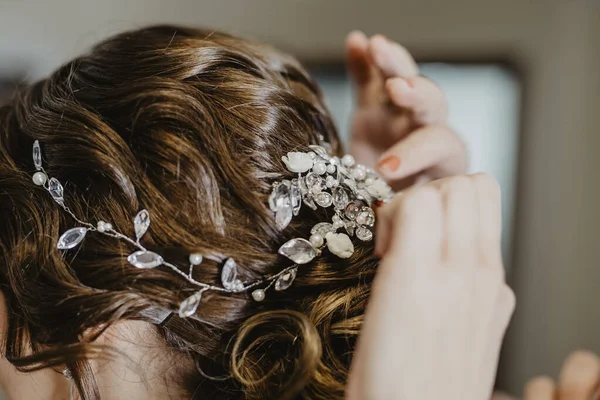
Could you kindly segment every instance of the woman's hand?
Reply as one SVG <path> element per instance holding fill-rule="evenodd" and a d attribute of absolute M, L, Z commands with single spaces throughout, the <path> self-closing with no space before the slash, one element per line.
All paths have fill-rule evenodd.
<path fill-rule="evenodd" d="M 562 366 L 560 377 L 556 384 L 553 379 L 546 377 L 540 377 L 530 380 L 526 386 L 523 400 L 594 400 L 598 398 L 597 390 L 600 384 L 600 360 L 596 355 L 590 352 L 579 351 L 570 355 Z M 593 397 L 595 393 L 597 397 Z"/>
<path fill-rule="evenodd" d="M 379 209 L 376 251 L 382 258 L 373 287 L 349 380 L 347 398 L 353 400 L 439 400 L 481 400 L 490 398 L 502 339 L 515 305 L 514 295 L 505 283 L 500 246 L 501 227 L 500 192 L 498 185 L 491 177 L 479 175 L 448 178 L 417 187 L 400 194 L 390 203 Z"/>
<path fill-rule="evenodd" d="M 442 91 L 431 81 L 419 75 L 418 67 L 409 52 L 398 44 L 378 35 L 368 38 L 361 32 L 352 32 L 347 39 L 347 54 L 349 67 L 355 82 L 358 98 L 358 106 L 353 118 L 350 151 L 361 164 L 376 168 L 396 190 L 405 189 L 418 178 L 435 179 L 467 172 L 468 162 L 466 150 L 463 143 L 448 125 L 446 99 Z"/>

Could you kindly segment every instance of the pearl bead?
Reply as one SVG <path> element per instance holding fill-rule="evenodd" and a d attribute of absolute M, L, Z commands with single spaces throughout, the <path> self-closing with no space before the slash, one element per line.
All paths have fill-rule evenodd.
<path fill-rule="evenodd" d="M 262 289 L 257 289 L 252 292 L 252 296 L 255 301 L 260 302 L 264 300 L 265 298 L 265 291 Z"/>
<path fill-rule="evenodd" d="M 332 220 L 335 224 L 335 222 L 341 221 L 341 217 L 336 214 L 336 216 L 335 214 L 332 218 Z"/>
<path fill-rule="evenodd" d="M 344 223 L 340 220 L 336 221 L 335 220 L 333 224 L 334 228 L 338 229 L 344 227 Z"/>
<path fill-rule="evenodd" d="M 355 180 L 361 181 L 365 179 L 366 177 L 366 172 L 364 168 L 356 167 L 353 172 L 352 175 Z"/>
<path fill-rule="evenodd" d="M 337 186 L 337 182 L 336 179 L 331 176 L 328 176 L 326 179 L 326 186 L 330 188 Z"/>
<path fill-rule="evenodd" d="M 41 172 L 35 172 L 32 178 L 34 184 L 38 186 L 42 186 L 46 183 L 47 179 L 47 177 L 45 173 Z"/>
<path fill-rule="evenodd" d="M 198 265 L 202 262 L 203 258 L 204 257 L 200 254 L 196 253 L 189 255 L 189 260 L 190 264 L 194 265 Z"/>
<path fill-rule="evenodd" d="M 310 243 L 314 246 L 312 247 L 318 248 L 322 246 L 324 242 L 324 238 L 321 235 L 317 234 L 312 234 L 309 239 Z"/>
<path fill-rule="evenodd" d="M 316 153 L 312 152 L 309 153 L 310 158 L 315 159 L 316 157 Z"/>
<path fill-rule="evenodd" d="M 108 231 L 112 230 L 113 228 L 112 224 L 108 223 L 105 223 L 104 226 L 105 230 Z"/>
<path fill-rule="evenodd" d="M 331 165 L 328 165 L 326 169 L 329 174 L 334 174 L 336 170 L 336 167 L 335 166 L 330 164 Z"/>
<path fill-rule="evenodd" d="M 323 162 L 318 162 L 314 164 L 313 169 L 313 170 L 316 174 L 321 175 L 325 174 L 327 167 L 325 163 Z"/>
<path fill-rule="evenodd" d="M 352 167 L 350 166 L 354 165 L 355 161 L 354 157 L 352 155 L 346 154 L 348 155 L 344 155 L 342 159 L 342 164 L 347 167 Z"/>
<path fill-rule="evenodd" d="M 106 231 L 106 223 L 103 221 L 98 221 L 97 226 L 97 230 L 102 233 Z"/>
<path fill-rule="evenodd" d="M 369 186 L 373 184 L 374 182 L 375 181 L 371 178 L 368 178 L 365 180 L 365 184 Z"/>

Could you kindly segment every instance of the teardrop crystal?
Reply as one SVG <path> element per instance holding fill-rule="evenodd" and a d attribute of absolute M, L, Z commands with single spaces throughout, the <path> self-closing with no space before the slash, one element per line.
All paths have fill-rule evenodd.
<path fill-rule="evenodd" d="M 314 196 L 314 201 L 320 206 L 324 208 L 330 207 L 333 202 L 333 200 L 332 195 L 326 192 L 321 192 Z"/>
<path fill-rule="evenodd" d="M 333 224 L 325 222 L 323 222 L 315 225 L 311 230 L 311 234 L 317 234 L 323 237 L 325 237 L 327 233 L 331 232 L 335 232 L 336 230 L 333 225 Z"/>
<path fill-rule="evenodd" d="M 358 215 L 360 211 L 359 207 L 355 204 L 353 203 L 349 203 L 346 207 L 344 212 L 347 218 L 354 220 Z"/>
<path fill-rule="evenodd" d="M 283 245 L 279 248 L 278 252 L 289 259 L 298 264 L 305 264 L 309 262 L 317 256 L 316 251 L 309 241 L 305 239 L 299 238 L 295 238 L 290 240 Z"/>
<path fill-rule="evenodd" d="M 368 241 L 372 240 L 373 236 L 373 233 L 367 228 L 363 226 L 359 226 L 358 228 L 357 226 L 355 233 L 358 239 L 362 241 Z"/>
<path fill-rule="evenodd" d="M 85 237 L 87 232 L 87 228 L 82 227 L 73 228 L 68 230 L 64 233 L 60 237 L 57 244 L 57 248 L 61 250 L 66 250 L 71 249 L 75 247 L 82 242 Z"/>
<path fill-rule="evenodd" d="M 236 286 L 237 274 L 237 264 L 233 258 L 228 258 L 225 263 L 222 270 L 221 275 L 221 281 L 224 288 L 229 290 L 233 290 Z"/>
<path fill-rule="evenodd" d="M 136 216 L 134 220 L 134 226 L 136 238 L 139 240 L 147 231 L 150 225 L 150 215 L 148 211 L 143 208 Z"/>
<path fill-rule="evenodd" d="M 375 215 L 373 210 L 369 207 L 362 207 L 356 219 L 357 224 L 361 225 L 365 225 L 370 227 L 374 226 L 375 220 Z"/>
<path fill-rule="evenodd" d="M 137 268 L 144 269 L 149 269 L 157 267 L 163 263 L 163 258 L 159 255 L 153 252 L 149 251 L 140 250 L 128 256 L 127 260 L 131 264 Z"/>
<path fill-rule="evenodd" d="M 345 229 L 349 236 L 353 236 L 356 225 L 354 222 L 346 220 L 344 220 L 344 225 Z"/>
<path fill-rule="evenodd" d="M 293 268 L 279 276 L 275 283 L 274 289 L 277 291 L 283 291 L 289 288 L 295 279 L 297 274 L 297 268 Z"/>
<path fill-rule="evenodd" d="M 289 204 L 290 198 L 290 188 L 291 182 L 288 180 L 284 180 L 278 185 L 274 188 L 269 198 L 269 205 L 271 210 L 275 212 L 285 206 Z"/>
<path fill-rule="evenodd" d="M 63 196 L 64 192 L 62 184 L 55 178 L 50 178 L 50 179 L 48 183 L 48 190 L 51 195 L 56 202 L 60 204 L 64 204 L 64 200 Z"/>
<path fill-rule="evenodd" d="M 318 208 L 313 199 L 311 196 L 307 196 L 303 198 L 303 203 L 312 209 L 315 210 Z"/>
<path fill-rule="evenodd" d="M 42 158 L 40 145 L 38 140 L 36 140 L 33 145 L 33 159 L 34 165 L 35 167 L 38 171 L 42 169 Z"/>
<path fill-rule="evenodd" d="M 291 205 L 287 204 L 276 211 L 275 219 L 277 226 L 281 229 L 283 229 L 287 227 L 291 221 L 293 216 L 293 210 Z"/>
<path fill-rule="evenodd" d="M 348 203 L 349 201 L 349 196 L 347 192 L 344 188 L 340 187 L 336 187 L 333 191 L 333 203 L 335 208 L 338 209 L 344 209 Z"/>
<path fill-rule="evenodd" d="M 290 196 L 291 206 L 293 210 L 293 214 L 294 216 L 298 215 L 299 212 L 301 207 L 302 201 L 302 196 L 300 188 L 298 185 L 297 181 L 293 183 L 292 184 L 290 191 Z"/>
<path fill-rule="evenodd" d="M 192 316 L 197 310 L 201 300 L 202 296 L 202 292 L 197 292 L 183 301 L 180 306 L 178 314 L 180 318 L 186 318 Z"/>

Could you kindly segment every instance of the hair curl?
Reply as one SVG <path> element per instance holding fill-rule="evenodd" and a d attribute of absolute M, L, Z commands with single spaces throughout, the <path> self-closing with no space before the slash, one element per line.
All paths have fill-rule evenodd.
<path fill-rule="evenodd" d="M 74 223 L 45 192 L 32 184 L 31 146 L 34 140 L 42 142 L 47 172 L 67 185 L 67 204 L 76 214 L 89 221 L 108 220 L 121 232 L 132 234 L 131 219 L 141 207 L 149 210 L 154 220 L 144 244 L 185 268 L 187 255 L 195 251 L 210 257 L 195 270 L 197 280 L 219 283 L 220 260 L 233 256 L 249 279 L 276 272 L 289 265 L 276 251 L 290 237 L 307 237 L 311 227 L 332 211 L 304 209 L 286 230 L 278 230 L 266 205 L 273 181 L 290 175 L 281 162 L 282 154 L 318 143 L 320 134 L 340 153 L 338 137 L 317 86 L 296 60 L 269 47 L 216 32 L 169 26 L 158 26 L 120 34 L 97 45 L 89 53 L 71 61 L 46 78 L 20 91 L 14 100 L 0 109 L 0 208 L 4 216 L 0 229 L 0 283 L 9 313 L 5 355 L 21 371 L 68 365 L 84 399 L 100 398 L 88 361 L 107 352 L 93 343 L 106 328 L 119 321 L 143 319 L 141 312 L 152 305 L 175 309 L 193 288 L 167 269 L 138 270 L 127 263 L 128 244 L 100 235 L 89 235 L 79 249 L 62 254 L 55 246 L 58 235 Z M 197 314 L 203 322 L 175 317 L 162 327 L 156 327 L 170 351 L 193 360 L 194 369 L 177 373 L 184 388 L 195 398 L 244 399 L 342 399 L 346 376 L 377 262 L 370 243 L 357 243 L 356 253 L 346 261 L 326 253 L 301 269 L 293 286 L 285 292 L 271 292 L 263 302 L 255 303 L 248 294 L 230 295 L 208 292 Z"/>

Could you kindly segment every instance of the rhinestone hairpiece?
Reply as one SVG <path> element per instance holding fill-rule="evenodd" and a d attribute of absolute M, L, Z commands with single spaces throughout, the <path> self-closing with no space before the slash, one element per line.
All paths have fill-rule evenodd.
<path fill-rule="evenodd" d="M 180 304 L 178 313 L 181 318 L 191 317 L 196 313 L 204 292 L 209 290 L 227 293 L 239 293 L 252 291 L 251 295 L 255 301 L 263 301 L 267 290 L 274 286 L 275 291 L 283 291 L 290 287 L 296 277 L 298 265 L 309 263 L 327 247 L 330 252 L 342 258 L 349 258 L 355 250 L 350 237 L 354 235 L 361 241 L 370 241 L 373 236 L 371 229 L 375 222 L 375 215 L 371 205 L 373 201 L 388 201 L 393 195 L 388 185 L 371 170 L 355 162 L 351 155 L 347 155 L 342 158 L 331 156 L 326 143 L 321 146 L 312 145 L 309 152 L 290 152 L 281 158 L 289 171 L 299 174 L 297 178 L 275 182 L 269 200 L 270 209 L 274 212 L 277 226 L 281 229 L 286 228 L 294 216 L 299 214 L 302 203 L 314 210 L 333 206 L 334 212 L 331 221 L 318 223 L 312 228 L 309 240 L 302 238 L 291 239 L 279 248 L 279 253 L 295 263 L 276 274 L 246 283 L 239 278 L 238 267 L 234 259 L 226 258 L 221 271 L 221 287 L 194 280 L 193 275 L 194 267 L 202 263 L 203 255 L 195 253 L 189 256 L 189 268 L 186 273 L 156 253 L 146 249 L 140 241 L 149 229 L 151 220 L 149 212 L 143 208 L 133 219 L 135 238 L 131 238 L 115 229 L 110 222 L 98 221 L 95 225 L 79 219 L 65 203 L 63 185 L 55 178 L 49 176 L 43 167 L 40 143 L 36 140 L 33 145 L 33 161 L 36 171 L 32 177 L 34 184 L 45 188 L 57 204 L 80 225 L 69 229 L 59 237 L 57 249 L 66 251 L 77 247 L 91 231 L 128 242 L 136 249 L 126 259 L 133 266 L 140 269 L 149 269 L 161 266 L 169 268 L 199 289 Z M 336 233 L 343 227 L 346 233 Z"/>

